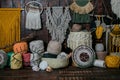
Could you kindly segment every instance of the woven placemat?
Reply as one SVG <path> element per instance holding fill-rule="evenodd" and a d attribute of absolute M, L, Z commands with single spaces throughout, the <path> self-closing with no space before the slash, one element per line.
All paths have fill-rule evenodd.
<path fill-rule="evenodd" d="M 120 70 L 118 69 L 110 69 L 96 68 L 90 68 L 86 69 L 73 69 L 69 70 L 71 69 L 59 70 L 59 74 L 57 78 L 59 79 L 57 80 L 120 80 L 120 75 L 119 77 L 120 73 Z"/>

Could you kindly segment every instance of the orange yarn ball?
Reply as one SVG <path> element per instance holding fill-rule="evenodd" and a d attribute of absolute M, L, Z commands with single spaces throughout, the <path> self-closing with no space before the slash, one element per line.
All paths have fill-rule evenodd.
<path fill-rule="evenodd" d="M 120 66 L 120 57 L 118 56 L 112 55 L 108 55 L 110 56 L 106 56 L 105 61 L 107 67 L 110 68 L 119 68 Z"/>
<path fill-rule="evenodd" d="M 21 41 L 22 42 L 18 42 L 13 45 L 13 49 L 14 53 L 26 53 L 28 50 L 28 46 L 27 42 Z"/>

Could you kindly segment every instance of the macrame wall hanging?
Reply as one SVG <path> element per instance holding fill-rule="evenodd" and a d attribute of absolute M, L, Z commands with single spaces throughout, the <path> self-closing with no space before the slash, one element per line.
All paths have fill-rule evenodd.
<path fill-rule="evenodd" d="M 69 7 L 65 7 L 63 10 L 63 7 L 51 7 L 53 8 L 47 7 L 46 12 L 46 26 L 49 31 L 50 35 L 51 33 L 52 40 L 56 40 L 62 43 L 64 41 L 66 33 L 66 31 L 69 26 L 69 22 L 71 19 L 71 17 L 69 11 Z"/>
<path fill-rule="evenodd" d="M 0 8 L 0 38 L 1 36 L 0 41 L 0 48 L 7 52 L 12 50 L 12 46 L 14 42 L 20 41 L 20 13 L 21 9 L 19 8 Z"/>
<path fill-rule="evenodd" d="M 41 17 L 40 16 L 43 10 L 43 8 L 42 4 L 36 1 L 31 1 L 27 3 L 25 7 L 25 10 L 27 14 L 26 17 L 26 26 L 25 24 L 26 29 L 29 29 L 32 30 L 30 29 L 35 30 L 41 29 Z"/>
<path fill-rule="evenodd" d="M 112 31 L 110 32 L 109 43 L 109 52 L 120 52 L 120 29 L 119 24 L 115 24 L 113 27 Z"/>
<path fill-rule="evenodd" d="M 72 22 L 75 23 L 89 23 L 90 21 L 90 15 L 87 13 L 89 13 L 94 9 L 93 4 L 89 1 L 91 0 L 74 0 L 72 4 L 71 3 L 70 8 L 72 11 Z"/>
<path fill-rule="evenodd" d="M 120 18 L 120 0 L 111 0 L 111 4 L 112 10 L 117 16 L 118 17 Z"/>

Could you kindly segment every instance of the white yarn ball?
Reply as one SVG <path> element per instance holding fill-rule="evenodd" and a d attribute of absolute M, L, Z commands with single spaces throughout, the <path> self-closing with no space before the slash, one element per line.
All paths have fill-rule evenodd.
<path fill-rule="evenodd" d="M 46 61 L 42 61 L 39 65 L 39 69 L 44 70 L 48 67 L 48 63 Z"/>
<path fill-rule="evenodd" d="M 39 67 L 37 66 L 33 66 L 32 69 L 34 71 L 39 71 Z"/>

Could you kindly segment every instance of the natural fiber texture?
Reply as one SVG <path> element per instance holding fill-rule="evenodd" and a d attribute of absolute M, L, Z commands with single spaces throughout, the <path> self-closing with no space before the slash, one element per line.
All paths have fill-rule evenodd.
<path fill-rule="evenodd" d="M 110 56 L 106 56 L 105 61 L 107 67 L 110 68 L 119 68 L 120 66 L 120 57 L 118 56 L 112 55 L 108 55 Z"/>
<path fill-rule="evenodd" d="M 30 57 L 30 66 L 34 67 L 35 66 L 39 66 L 40 60 L 41 62 L 41 56 L 38 54 L 31 54 Z"/>
<path fill-rule="evenodd" d="M 70 34 L 68 36 L 67 42 L 67 46 L 71 48 L 73 50 L 75 50 L 78 46 L 82 45 L 86 45 L 87 46 L 92 47 L 92 36 L 90 32 L 86 32 L 80 31 L 82 32 L 70 32 Z"/>
<path fill-rule="evenodd" d="M 42 58 L 42 61 L 46 61 L 48 63 L 48 67 L 49 65 L 50 67 L 55 69 L 62 68 L 68 66 L 69 62 L 69 59 L 65 58 L 67 59 L 54 58 Z"/>
<path fill-rule="evenodd" d="M 119 5 L 120 1 L 120 0 L 111 0 L 111 6 L 112 10 L 117 16 L 118 17 L 120 18 L 120 3 Z"/>
<path fill-rule="evenodd" d="M 10 66 L 11 61 L 11 57 L 13 53 L 14 55 L 14 52 L 8 52 L 7 55 L 8 57 L 7 62 L 7 66 Z"/>
<path fill-rule="evenodd" d="M 2 50 L 0 50 L 0 69 L 5 67 L 7 63 L 7 59 L 8 59 L 6 52 Z"/>
<path fill-rule="evenodd" d="M 66 33 L 67 28 L 68 30 L 70 19 L 71 21 L 71 17 L 69 12 L 69 8 L 67 7 L 66 6 L 64 10 L 63 7 L 52 7 L 52 9 L 49 7 L 47 7 L 46 12 L 46 26 L 49 31 L 50 35 L 51 33 L 52 40 L 56 40 L 62 43 L 64 41 Z"/>
<path fill-rule="evenodd" d="M 32 29 L 36 30 L 41 29 L 41 24 L 40 13 L 39 9 L 40 8 L 36 9 L 32 8 L 34 9 L 30 8 L 26 16 L 26 28 L 28 29 Z"/>
<path fill-rule="evenodd" d="M 61 51 L 62 46 L 61 43 L 57 41 L 51 41 L 53 40 L 49 41 L 47 48 L 47 52 L 53 54 L 59 54 Z"/>
<path fill-rule="evenodd" d="M 11 51 L 12 50 L 12 46 L 11 46 L 14 42 L 19 41 L 20 41 L 20 10 L 22 9 L 18 8 L 0 8 L 0 38 L 1 36 L 0 43 L 0 48 L 4 48 L 6 49 L 3 49 L 7 52 Z M 9 47 L 7 48 L 4 47 Z"/>
<path fill-rule="evenodd" d="M 93 9 L 94 8 L 92 3 L 90 2 L 89 2 L 83 6 L 78 5 L 76 2 L 74 2 L 70 5 L 70 9 L 76 13 L 82 14 L 86 14 L 90 13 Z"/>
<path fill-rule="evenodd" d="M 30 66 L 30 53 L 24 53 L 22 54 L 23 66 Z"/>
<path fill-rule="evenodd" d="M 14 53 L 19 53 L 24 54 L 22 53 L 27 53 L 28 49 L 28 45 L 27 42 L 21 41 L 22 42 L 18 42 L 13 45 L 13 49 Z"/>
<path fill-rule="evenodd" d="M 34 55 L 34 53 L 38 54 L 42 54 L 40 53 L 44 52 L 44 44 L 42 40 L 35 40 L 33 42 L 32 40 L 29 44 L 30 46 L 30 50 Z"/>
<path fill-rule="evenodd" d="M 15 54 L 12 54 L 11 59 L 11 63 L 10 68 L 13 69 L 20 69 L 22 66 L 22 57 L 21 53 L 16 53 L 18 54 L 13 53 Z"/>
<path fill-rule="evenodd" d="M 112 52 L 120 52 L 120 29 L 118 24 L 115 24 L 113 27 L 113 28 L 109 35 L 109 51 Z"/>

